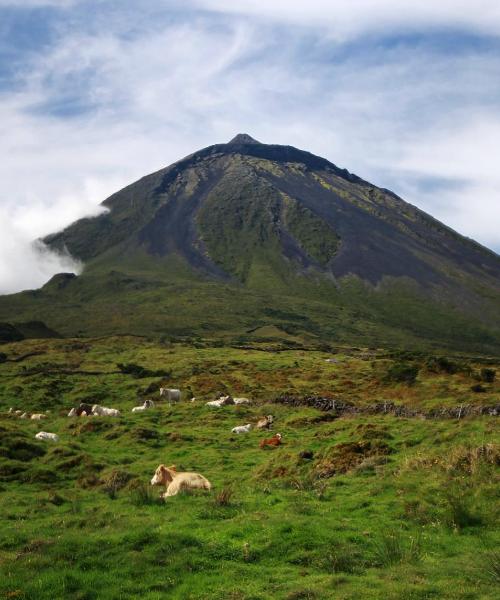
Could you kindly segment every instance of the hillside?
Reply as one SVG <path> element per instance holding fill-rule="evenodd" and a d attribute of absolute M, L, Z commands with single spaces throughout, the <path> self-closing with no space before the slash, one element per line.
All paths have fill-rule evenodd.
<path fill-rule="evenodd" d="M 44 240 L 52 249 L 69 252 L 86 263 L 82 276 L 57 275 L 40 290 L 0 297 L 0 320 L 12 323 L 37 319 L 65 335 L 130 333 L 172 337 L 212 337 L 246 340 L 259 328 L 272 327 L 303 342 L 372 344 L 382 346 L 436 346 L 496 353 L 500 348 L 500 258 L 494 253 L 455 232 L 387 190 L 375 186 L 321 158 L 289 146 L 261 144 L 242 133 L 228 143 L 210 146 L 126 187 L 103 202 L 108 211 L 98 217 L 83 219 Z"/>
<path fill-rule="evenodd" d="M 0 365 L 0 597 L 24 600 L 146 598 L 150 600 L 323 600 L 498 599 L 499 576 L 497 486 L 500 457 L 497 417 L 480 409 L 499 407 L 498 361 L 459 361 L 441 356 L 406 356 L 416 381 L 397 381 L 401 363 L 384 352 L 345 348 L 336 354 L 291 350 L 278 353 L 255 350 L 163 344 L 139 338 L 22 340 L 1 346 L 8 359 Z M 160 488 L 148 485 L 156 467 L 161 463 L 202 473 L 213 483 L 213 492 L 186 493 L 160 501 Z M 67 418 L 70 407 L 89 401 L 120 409 L 120 417 Z M 218 391 L 249 397 L 251 404 L 214 409 L 205 405 Z M 274 416 L 273 430 L 234 435 L 230 429 L 270 414 Z M 159 398 L 158 387 L 164 384 L 181 388 L 184 400 L 171 406 Z M 8 408 L 47 413 L 43 423 L 8 414 Z M 260 450 L 259 441 L 278 432 L 284 437 L 281 447 Z M 132 363 L 164 374 L 125 372 L 118 366 Z M 59 442 L 43 442 L 34 438 L 39 429 L 58 434 Z M 147 398 L 157 405 L 144 413 L 130 412 Z M 330 407 L 308 405 L 312 394 L 330 400 Z M 338 405 L 355 405 L 358 413 L 342 414 Z M 297 400 L 283 404 L 281 396 Z M 379 411 L 367 412 L 376 403 Z"/>

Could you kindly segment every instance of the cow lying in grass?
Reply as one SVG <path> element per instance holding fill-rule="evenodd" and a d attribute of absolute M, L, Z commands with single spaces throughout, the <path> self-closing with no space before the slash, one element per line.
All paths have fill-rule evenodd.
<path fill-rule="evenodd" d="M 205 477 L 200 474 L 193 472 L 177 472 L 175 465 L 167 467 L 163 464 L 158 466 L 151 481 L 151 485 L 161 485 L 166 487 L 166 492 L 161 496 L 164 498 L 175 495 L 182 490 L 196 489 L 211 490 L 211 484 Z"/>
<path fill-rule="evenodd" d="M 88 404 L 84 403 L 79 403 L 81 404 L 77 407 L 72 408 L 69 412 L 67 416 L 69 417 L 73 417 L 90 416 L 93 414 L 92 411 L 92 406 Z"/>
<path fill-rule="evenodd" d="M 249 399 L 245 398 L 233 398 L 234 404 L 237 405 L 246 405 L 251 403 Z"/>
<path fill-rule="evenodd" d="M 133 413 L 145 411 L 145 410 L 150 409 L 155 407 L 155 405 L 153 401 L 147 398 L 143 404 L 143 405 L 132 408 Z"/>
<path fill-rule="evenodd" d="M 240 426 L 237 426 L 231 429 L 232 433 L 241 434 L 247 433 L 251 431 L 252 426 L 249 422 L 248 424 Z"/>
<path fill-rule="evenodd" d="M 105 416 L 116 417 L 120 416 L 120 411 L 117 409 L 109 408 L 98 405 L 93 405 L 92 408 L 92 414 L 99 416 Z"/>
<path fill-rule="evenodd" d="M 259 444 L 260 448 L 264 448 L 267 446 L 271 447 L 275 447 L 281 445 L 281 441 L 282 437 L 280 433 L 276 433 L 272 438 L 262 439 Z"/>
<path fill-rule="evenodd" d="M 206 405 L 209 406 L 219 408 L 223 406 L 232 405 L 236 404 L 235 403 L 233 399 L 230 395 L 225 395 L 227 396 L 220 396 L 218 399 L 211 401 L 206 402 Z"/>
<path fill-rule="evenodd" d="M 275 418 L 271 415 L 267 415 L 267 416 L 260 418 L 255 425 L 256 429 L 270 429 L 273 423 L 274 419 Z"/>
<path fill-rule="evenodd" d="M 57 435 L 58 434 L 41 431 L 35 435 L 35 438 L 39 440 L 49 441 L 53 441 L 56 442 L 59 440 L 59 436 Z"/>

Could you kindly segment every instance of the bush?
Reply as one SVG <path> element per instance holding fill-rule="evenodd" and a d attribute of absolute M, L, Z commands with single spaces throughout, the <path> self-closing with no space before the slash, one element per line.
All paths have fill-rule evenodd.
<path fill-rule="evenodd" d="M 101 479 L 102 488 L 104 492 L 108 494 L 111 499 L 115 499 L 118 491 L 125 487 L 132 477 L 130 473 L 116 469 L 114 469 Z"/>
<path fill-rule="evenodd" d="M 334 573 L 348 573 L 350 574 L 358 572 L 363 569 L 364 561 L 359 548 L 352 544 L 342 544 L 338 545 L 332 545 L 326 553 L 320 563 L 320 567 L 324 570 Z"/>
<path fill-rule="evenodd" d="M 455 361 L 443 356 L 438 357 L 432 356 L 425 361 L 425 367 L 429 372 L 436 373 L 442 373 L 451 374 L 462 373 L 469 376 L 473 375 L 473 369 L 470 364 L 460 361 Z"/>
<path fill-rule="evenodd" d="M 172 374 L 170 371 L 158 370 L 154 371 L 133 363 L 118 363 L 117 366 L 121 373 L 130 375 L 135 378 L 160 377 L 168 377 Z"/>
<path fill-rule="evenodd" d="M 214 500 L 214 504 L 217 506 L 228 506 L 232 503 L 232 499 L 234 494 L 234 489 L 230 486 L 225 486 L 222 490 L 215 495 Z"/>
<path fill-rule="evenodd" d="M 374 542 L 374 562 L 376 566 L 382 567 L 386 567 L 405 562 L 414 562 L 420 558 L 422 552 L 420 536 L 410 537 L 408 541 L 405 540 L 401 532 L 388 532 L 380 535 L 379 539 Z"/>
<path fill-rule="evenodd" d="M 481 368 L 480 376 L 482 381 L 488 383 L 493 383 L 495 379 L 496 375 L 496 371 L 493 369 L 487 368 L 483 368 L 482 370 Z"/>
<path fill-rule="evenodd" d="M 481 517 L 473 512 L 471 505 L 472 501 L 469 490 L 463 490 L 452 487 L 445 490 L 444 498 L 447 511 L 446 517 L 447 525 L 457 530 L 472 526 L 480 525 L 482 521 Z"/>
<path fill-rule="evenodd" d="M 394 363 L 389 369 L 386 375 L 385 380 L 389 382 L 405 383 L 408 385 L 412 385 L 415 383 L 419 370 L 417 366 L 406 363 Z"/>
<path fill-rule="evenodd" d="M 483 393 L 487 391 L 485 387 L 480 384 L 475 384 L 470 388 L 472 392 L 479 393 Z"/>
<path fill-rule="evenodd" d="M 157 498 L 153 492 L 152 487 L 136 480 L 135 480 L 129 485 L 131 502 L 136 506 L 142 506 L 149 505 L 157 503 Z"/>
<path fill-rule="evenodd" d="M 491 550 L 482 556 L 482 569 L 488 579 L 497 584 L 500 584 L 500 551 L 495 550 Z"/>

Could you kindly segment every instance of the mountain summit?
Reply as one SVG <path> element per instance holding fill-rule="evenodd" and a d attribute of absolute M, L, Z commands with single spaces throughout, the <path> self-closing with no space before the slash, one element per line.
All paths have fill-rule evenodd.
<path fill-rule="evenodd" d="M 474 347 L 496 346 L 500 337 L 500 257 L 457 233 L 385 189 L 379 188 L 322 158 L 290 146 L 262 144 L 243 132 L 227 143 L 207 147 L 122 189 L 103 202 L 108 211 L 98 217 L 83 219 L 44 240 L 51 249 L 68 251 L 86 264 L 82 276 L 65 281 L 63 289 L 54 279 L 38 292 L 0 298 L 0 320 L 9 320 L 12 299 L 16 297 L 25 321 L 36 313 L 58 331 L 69 333 L 121 332 L 244 336 L 269 326 L 289 335 L 331 340 L 381 343 L 437 344 Z"/>
<path fill-rule="evenodd" d="M 258 144 L 260 143 L 249 135 L 245 133 L 240 133 L 235 136 L 232 140 L 230 140 L 229 144 Z"/>

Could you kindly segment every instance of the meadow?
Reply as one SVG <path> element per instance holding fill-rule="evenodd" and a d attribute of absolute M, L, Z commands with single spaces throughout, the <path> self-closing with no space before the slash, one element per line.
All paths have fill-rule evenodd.
<path fill-rule="evenodd" d="M 189 345 L 128 336 L 87 339 L 26 340 L 0 346 L 0 597 L 26 599 L 219 599 L 229 600 L 272 599 L 494 599 L 499 593 L 498 467 L 500 458 L 497 417 L 487 415 L 461 418 L 424 418 L 424 413 L 438 408 L 495 406 L 499 404 L 498 360 L 479 356 L 434 356 L 354 347 L 320 348 L 295 347 L 293 340 L 256 341 L 243 347 L 225 347 L 205 339 Z M 214 484 L 212 493 L 183 493 L 164 502 L 149 481 L 159 463 L 200 472 Z M 420 410 L 423 415 L 408 418 L 385 414 L 338 415 L 306 406 L 278 403 L 279 396 L 335 398 L 361 408 L 385 402 Z M 253 421 L 267 413 L 275 416 L 273 431 L 283 434 L 283 446 L 261 450 L 258 443 L 268 432 L 233 435 L 230 428 Z M 120 418 L 67 418 L 70 407 L 87 401 L 121 409 Z M 251 398 L 253 404 L 212 409 L 204 404 L 219 392 Z M 182 389 L 185 400 L 172 406 L 159 401 L 158 388 L 164 384 Z M 10 407 L 36 412 L 50 411 L 41 423 L 6 414 Z M 59 434 L 59 443 L 38 442 L 33 436 L 41 429 Z M 129 411 L 150 397 L 157 408 L 138 415 Z"/>

